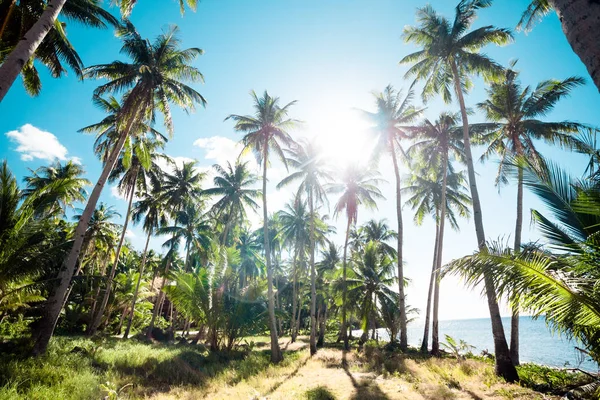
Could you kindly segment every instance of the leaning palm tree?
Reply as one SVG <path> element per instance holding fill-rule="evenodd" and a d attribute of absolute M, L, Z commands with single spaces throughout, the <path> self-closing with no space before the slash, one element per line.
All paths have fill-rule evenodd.
<path fill-rule="evenodd" d="M 58 0 L 36 1 L 19 2 L 19 4 L 32 3 L 22 8 L 27 11 L 38 10 L 36 15 L 28 15 L 30 19 L 19 27 L 18 39 L 6 51 L 7 55 L 0 60 L 0 103 L 20 73 L 27 67 L 24 71 L 26 75 L 37 74 L 33 65 L 33 59 L 47 51 L 46 47 L 50 47 L 50 54 L 41 59 L 52 66 L 56 65 L 56 60 L 51 60 L 52 53 L 64 58 L 73 67 L 83 66 L 75 52 L 73 59 L 74 51 L 65 37 L 64 24 L 57 20 L 61 13 L 71 20 L 84 23 L 89 26 L 104 27 L 106 21 L 114 26 L 118 23 L 112 15 L 100 7 L 98 0 Z M 123 18 L 127 17 L 137 0 L 121 0 L 116 2 L 120 7 Z M 198 0 L 179 0 L 180 11 L 183 15 L 185 3 L 194 10 Z M 4 2 L 9 8 L 6 12 L 5 22 L 10 17 L 17 2 Z M 56 74 L 56 69 L 51 71 Z M 30 79 L 28 75 L 25 80 Z"/>
<path fill-rule="evenodd" d="M 574 51 L 585 65 L 592 78 L 595 85 L 600 91 L 600 49 L 599 45 L 600 19 L 600 6 L 596 1 L 582 0 L 571 1 L 563 0 L 533 0 L 523 14 L 516 28 L 529 31 L 535 23 L 554 10 L 560 21 L 567 40 Z"/>
<path fill-rule="evenodd" d="M 377 143 L 373 154 L 376 158 L 385 150 L 391 157 L 395 174 L 396 192 L 397 242 L 397 263 L 399 282 L 400 330 L 400 346 L 403 351 L 407 349 L 408 343 L 405 297 L 403 284 L 404 280 L 403 259 L 403 230 L 401 188 L 401 179 L 398 160 L 398 153 L 402 153 L 401 140 L 406 138 L 404 127 L 412 122 L 421 114 L 422 110 L 413 107 L 412 102 L 414 93 L 411 87 L 405 97 L 403 91 L 397 91 L 389 84 L 383 92 L 374 94 L 376 100 L 377 112 L 364 112 L 375 126 L 375 132 L 377 136 Z"/>
<path fill-rule="evenodd" d="M 433 254 L 434 254 L 430 278 L 425 316 L 425 325 L 421 349 L 422 353 L 428 351 L 431 310 L 433 305 L 432 353 L 439 356 L 439 338 L 438 321 L 440 273 L 440 261 L 438 257 L 441 219 L 442 197 L 445 196 L 445 218 L 454 230 L 459 229 L 457 216 L 468 218 L 470 214 L 469 208 L 471 201 L 466 189 L 464 176 L 463 172 L 455 173 L 450 163 L 447 167 L 447 175 L 445 179 L 440 172 L 441 168 L 432 168 L 428 163 L 423 166 L 423 159 L 419 160 L 415 157 L 412 169 L 413 173 L 409 180 L 409 185 L 402 189 L 410 195 L 405 204 L 415 211 L 414 220 L 417 225 L 421 225 L 426 216 L 432 216 L 435 221 L 436 230 Z"/>
<path fill-rule="evenodd" d="M 542 159 L 535 145 L 536 139 L 551 144 L 578 146 L 572 135 L 592 128 L 583 124 L 571 121 L 546 122 L 539 119 L 550 113 L 559 100 L 569 95 L 573 89 L 583 84 L 583 78 L 572 77 L 562 81 L 550 80 L 540 82 L 535 89 L 528 87 L 522 88 L 518 78 L 518 72 L 514 70 L 515 62 L 511 62 L 510 69 L 506 70 L 503 79 L 492 83 L 487 90 L 488 100 L 478 104 L 478 108 L 483 112 L 488 123 L 471 125 L 471 129 L 486 131 L 476 140 L 488 147 L 481 158 L 482 162 L 494 154 L 501 158 L 496 179 L 496 185 L 506 184 L 508 180 L 506 169 L 510 167 L 510 159 L 517 157 L 526 157 L 533 162 L 538 162 Z M 520 251 L 523 219 L 523 171 L 519 167 L 517 175 L 517 214 L 513 247 L 515 252 Z M 511 323 L 511 339 L 510 348 L 512 361 L 515 365 L 519 365 L 519 312 L 514 308 Z"/>
<path fill-rule="evenodd" d="M 470 142 L 468 117 L 463 92 L 472 86 L 470 75 L 482 75 L 486 78 L 498 76 L 503 68 L 484 54 L 479 53 L 480 49 L 489 44 L 507 44 L 513 37 L 507 29 L 499 29 L 492 26 L 486 26 L 470 31 L 478 10 L 491 6 L 491 0 L 463 0 L 456 6 L 454 22 L 440 15 L 430 6 L 417 9 L 418 26 L 404 28 L 404 41 L 420 46 L 421 50 L 406 56 L 401 60 L 402 64 L 413 63 L 405 76 L 425 81 L 423 91 L 424 101 L 439 93 L 445 102 L 450 102 L 454 93 L 458 99 L 463 127 L 463 138 L 478 247 L 485 247 L 485 235 L 481 207 L 477 187 Z M 492 279 L 485 279 L 488 305 L 490 312 L 496 359 L 495 372 L 511 382 L 518 380 L 518 374 L 511 360 Z"/>
<path fill-rule="evenodd" d="M 342 193 L 334 208 L 334 217 L 345 211 L 347 222 L 346 232 L 342 262 L 343 262 L 342 277 L 342 323 L 341 330 L 344 342 L 344 348 L 349 350 L 349 345 L 347 331 L 347 306 L 346 302 L 347 298 L 347 251 L 350 232 L 352 227 L 357 222 L 359 206 L 363 205 L 368 208 L 377 208 L 376 199 L 385 199 L 377 186 L 381 181 L 378 177 L 378 173 L 372 169 L 354 164 L 348 166 L 342 171 L 339 179 L 339 183 L 332 184 L 327 190 L 332 193 Z"/>
<path fill-rule="evenodd" d="M 317 350 L 316 342 L 317 338 L 316 297 L 315 240 L 315 207 L 327 201 L 326 193 L 324 185 L 324 181 L 332 181 L 333 177 L 329 171 L 328 161 L 323 156 L 322 152 L 316 143 L 303 139 L 298 142 L 298 144 L 287 150 L 287 163 L 297 170 L 282 180 L 278 185 L 279 188 L 292 184 L 294 182 L 299 182 L 298 192 L 296 198 L 301 198 L 301 194 L 306 194 L 308 200 L 310 224 L 309 245 L 309 257 L 311 276 L 311 304 L 310 309 L 311 319 L 310 342 L 310 349 L 311 355 L 315 354 Z"/>
<path fill-rule="evenodd" d="M 248 162 L 243 162 L 238 159 L 233 167 L 228 161 L 226 167 L 215 164 L 213 168 L 217 174 L 214 179 L 214 187 L 204 190 L 205 196 L 216 196 L 220 197 L 212 207 L 211 211 L 219 222 L 223 222 L 224 226 L 221 238 L 221 243 L 226 246 L 232 227 L 243 222 L 246 218 L 248 208 L 255 212 L 258 208 L 258 204 L 254 200 L 261 196 L 261 191 L 251 188 L 259 179 L 248 169 Z"/>
<path fill-rule="evenodd" d="M 67 210 L 73 207 L 74 203 L 85 201 L 87 194 L 85 190 L 86 186 L 91 185 L 90 181 L 81 177 L 85 172 L 82 167 L 69 160 L 64 165 L 59 161 L 57 161 L 49 166 L 43 166 L 31 172 L 31 176 L 24 177 L 27 186 L 23 191 L 23 196 L 27 197 L 37 192 L 37 198 L 33 205 L 35 207 L 37 216 L 49 216 L 66 215 Z"/>
<path fill-rule="evenodd" d="M 67 37 L 66 24 L 57 19 L 52 23 L 48 24 L 45 36 L 39 42 L 28 57 L 23 58 L 14 76 L 13 81 L 20 73 L 26 90 L 30 95 L 38 95 L 42 87 L 42 83 L 34 62 L 39 62 L 47 67 L 53 77 L 58 78 L 67 72 L 65 64 L 73 70 L 78 77 L 82 78 L 83 63 L 79 56 Z M 3 1 L 0 5 L 0 46 L 0 64 L 5 64 L 12 53 L 22 40 L 24 32 L 30 29 L 42 15 L 49 5 L 45 0 L 23 0 L 18 2 L 14 1 Z M 65 4 L 59 17 L 91 27 L 105 28 L 109 25 L 118 26 L 118 20 L 110 13 L 102 8 L 100 0 L 69 0 Z M 0 72 L 0 102 L 12 84 L 9 80 L 3 83 L 4 73 Z"/>
<path fill-rule="evenodd" d="M 284 106 L 280 106 L 278 97 L 272 97 L 265 91 L 261 98 L 252 90 L 251 94 L 254 102 L 255 115 L 231 115 L 226 118 L 235 121 L 235 130 L 244 133 L 242 140 L 244 151 L 253 151 L 258 161 L 262 166 L 263 174 L 262 178 L 264 238 L 265 242 L 265 256 L 268 284 L 268 303 L 271 345 L 271 361 L 275 363 L 282 361 L 282 354 L 279 347 L 275 315 L 273 284 L 273 273 L 271 267 L 271 258 L 268 236 L 267 187 L 267 174 L 270 152 L 274 151 L 281 160 L 286 163 L 282 146 L 289 146 L 294 143 L 288 131 L 299 125 L 299 121 L 289 118 L 288 114 L 290 107 L 294 105 L 295 101 L 290 102 Z"/>
<path fill-rule="evenodd" d="M 132 220 L 135 225 L 143 219 L 143 230 L 148 233 L 144 249 L 137 282 L 133 295 L 131 310 L 126 329 L 123 336 L 126 340 L 130 332 L 132 322 L 136 304 L 137 296 L 148 258 L 148 248 L 151 237 L 161 227 L 167 225 L 167 216 L 161 198 L 162 193 L 160 192 L 161 181 L 159 180 L 152 184 L 152 188 L 144 193 L 142 198 L 136 202 L 132 211 Z"/>
<path fill-rule="evenodd" d="M 187 110 L 193 110 L 196 102 L 205 105 L 205 100 L 197 91 L 181 82 L 180 79 L 195 81 L 202 80 L 202 74 L 189 63 L 203 52 L 196 48 L 180 50 L 175 27 L 162 34 L 152 43 L 142 38 L 128 21 L 118 32 L 124 43 L 122 50 L 133 58 L 131 63 L 118 61 L 108 64 L 92 66 L 85 70 L 85 76 L 93 78 L 106 78 L 111 81 L 98 87 L 94 93 L 99 96 L 108 92 L 125 92 L 124 100 L 119 119 L 119 138 L 105 163 L 100 177 L 94 188 L 75 231 L 73 246 L 63 265 L 58 277 L 58 285 L 48 302 L 38 329 L 34 353 L 39 354 L 44 353 L 52 335 L 81 250 L 85 230 L 103 188 L 128 137 L 137 121 L 149 119 L 157 109 L 163 112 L 164 122 L 169 132 L 173 132 L 169 102 L 172 101 Z"/>

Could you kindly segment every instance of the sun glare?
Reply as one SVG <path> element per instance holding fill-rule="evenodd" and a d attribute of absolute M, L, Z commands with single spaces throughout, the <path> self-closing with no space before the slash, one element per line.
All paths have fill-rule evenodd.
<path fill-rule="evenodd" d="M 367 162 L 373 148 L 373 140 L 370 136 L 369 130 L 370 124 L 363 118 L 358 110 L 348 109 L 317 116 L 311 126 L 311 130 L 321 147 L 324 155 L 336 166 L 342 167 L 351 163 L 358 163 L 363 164 Z"/>

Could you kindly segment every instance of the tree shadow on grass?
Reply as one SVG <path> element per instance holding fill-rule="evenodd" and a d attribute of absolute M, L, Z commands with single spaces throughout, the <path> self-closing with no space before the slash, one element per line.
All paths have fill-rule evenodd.
<path fill-rule="evenodd" d="M 342 362 L 342 367 L 347 376 L 349 377 L 356 392 L 349 399 L 356 400 L 383 400 L 390 398 L 382 391 L 374 380 L 363 380 L 359 382 L 356 379 L 349 370 L 348 366 L 347 357 L 347 351 L 343 349 Z"/>
<path fill-rule="evenodd" d="M 304 361 L 300 362 L 296 368 L 292 372 L 281 379 L 269 388 L 270 389 L 266 392 L 264 396 L 266 397 L 270 395 L 276 391 L 282 384 L 296 376 L 300 369 L 305 366 L 309 359 L 310 358 L 306 358 Z"/>

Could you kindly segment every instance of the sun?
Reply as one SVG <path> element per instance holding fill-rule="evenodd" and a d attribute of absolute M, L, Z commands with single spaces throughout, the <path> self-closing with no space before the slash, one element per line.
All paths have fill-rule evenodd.
<path fill-rule="evenodd" d="M 329 112 L 325 115 L 317 115 L 313 120 L 310 127 L 313 134 L 320 146 L 324 156 L 336 167 L 342 168 L 347 165 L 354 163 L 366 164 L 370 158 L 374 143 L 374 139 L 370 131 L 370 124 L 360 115 L 360 111 L 352 109 L 340 110 L 334 113 Z"/>

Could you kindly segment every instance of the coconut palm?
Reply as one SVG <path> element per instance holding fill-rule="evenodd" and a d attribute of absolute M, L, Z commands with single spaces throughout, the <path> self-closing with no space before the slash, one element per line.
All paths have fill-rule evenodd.
<path fill-rule="evenodd" d="M 27 20 L 23 21 L 16 31 L 19 35 L 12 45 L 0 53 L 7 53 L 0 60 L 0 103 L 17 77 L 27 65 L 25 72 L 25 81 L 32 79 L 37 73 L 33 65 L 33 58 L 39 58 L 50 66 L 53 73 L 58 74 L 57 66 L 61 66 L 54 57 L 63 58 L 77 72 L 82 66 L 81 61 L 66 39 L 64 29 L 64 24 L 56 19 L 62 14 L 69 19 L 95 27 L 104 27 L 106 22 L 116 26 L 119 22 L 108 12 L 100 8 L 98 0 L 29 0 L 23 10 L 27 10 Z M 119 6 L 123 17 L 128 17 L 136 0 L 121 0 L 116 2 Z M 6 15 L 3 25 L 13 13 L 17 1 L 3 2 L 8 6 L 8 10 L 0 15 Z M 197 0 L 178 0 L 182 15 L 186 4 L 192 9 L 196 8 Z M 39 87 L 39 81 L 33 80 Z M 21 1 L 20 5 L 26 2 Z"/>
<path fill-rule="evenodd" d="M 264 274 L 264 261 L 260 253 L 262 246 L 259 238 L 255 232 L 250 231 L 247 227 L 242 227 L 237 237 L 235 247 L 239 252 L 240 256 L 239 271 L 240 287 L 244 287 L 248 285 L 248 280 L 254 279 Z"/>
<path fill-rule="evenodd" d="M 421 114 L 422 110 L 413 107 L 412 102 L 414 95 L 412 88 L 405 94 L 401 91 L 397 91 L 389 84 L 383 92 L 374 94 L 377 108 L 376 113 L 364 112 L 373 124 L 377 142 L 373 155 L 377 157 L 384 152 L 388 153 L 391 157 L 394 170 L 396 187 L 397 246 L 397 250 L 400 303 L 400 346 L 403 351 L 407 349 L 408 343 L 407 335 L 405 297 L 403 283 L 404 279 L 403 260 L 403 222 L 402 218 L 401 179 L 398 158 L 398 154 L 403 152 L 401 142 L 406 136 L 404 127 L 412 122 Z"/>
<path fill-rule="evenodd" d="M 255 212 L 259 207 L 255 200 L 262 195 L 260 191 L 251 187 L 259 180 L 249 169 L 248 162 L 237 161 L 233 167 L 228 161 L 226 167 L 215 164 L 213 168 L 217 174 L 213 181 L 215 187 L 207 189 L 203 192 L 207 196 L 216 196 L 220 197 L 212 207 L 211 211 L 220 222 L 224 221 L 224 226 L 221 238 L 221 244 L 227 244 L 230 230 L 237 224 L 241 224 L 246 218 L 248 208 Z"/>
<path fill-rule="evenodd" d="M 38 95 L 42 87 L 42 83 L 34 62 L 38 61 L 47 67 L 53 77 L 58 78 L 67 72 L 65 64 L 73 70 L 78 77 L 82 78 L 83 63 L 67 37 L 66 30 L 66 24 L 56 19 L 54 23 L 50 23 L 44 36 L 30 55 L 23 60 L 12 80 L 20 73 L 26 90 L 30 95 Z M 41 0 L 21 0 L 3 1 L 0 5 L 0 37 L 0 64 L 6 63 L 13 50 L 18 46 L 23 36 L 36 22 L 45 11 L 48 2 Z M 119 21 L 100 6 L 100 0 L 68 0 L 64 6 L 59 17 L 91 27 L 104 28 L 108 25 L 117 26 Z M 5 87 L 3 82 L 0 86 L 0 103 L 12 83 L 7 81 Z M 4 74 L 0 72 L 0 80 Z"/>
<path fill-rule="evenodd" d="M 482 162 L 494 154 L 501 158 L 496 181 L 497 185 L 508 183 L 506 168 L 510 166 L 507 158 L 527 157 L 534 162 L 539 161 L 541 157 L 535 145 L 535 140 L 541 140 L 549 144 L 576 145 L 572 135 L 591 128 L 583 124 L 571 121 L 549 122 L 538 120 L 551 112 L 559 100 L 569 95 L 573 89 L 585 83 L 581 78 L 572 77 L 562 81 L 550 80 L 540 82 L 535 89 L 528 87 L 522 88 L 518 78 L 518 72 L 514 70 L 515 62 L 505 72 L 503 79 L 497 82 L 493 82 L 487 90 L 488 99 L 478 105 L 489 123 L 472 125 L 470 128 L 487 131 L 476 140 L 488 147 L 481 158 Z M 521 245 L 523 214 L 523 172 L 519 169 L 517 176 L 517 214 L 514 238 L 514 251 L 519 252 Z M 512 316 L 511 327 L 511 359 L 515 365 L 519 365 L 519 323 L 519 312 L 515 309 Z"/>
<path fill-rule="evenodd" d="M 306 248 L 311 238 L 311 227 L 310 216 L 305 203 L 300 196 L 296 195 L 294 199 L 285 205 L 283 210 L 277 211 L 281 225 L 281 229 L 279 233 L 283 244 L 293 248 L 292 268 L 291 272 L 292 276 L 292 313 L 290 322 L 292 342 L 296 341 L 298 330 L 296 322 L 297 310 L 299 314 L 298 289 L 299 265 L 305 260 Z"/>
<path fill-rule="evenodd" d="M 94 320 L 88 330 L 88 335 L 94 335 L 100 324 L 112 290 L 112 283 L 119 261 L 131 214 L 134 195 L 137 190 L 147 190 L 149 182 L 160 180 L 162 170 L 157 161 L 163 157 L 155 152 L 164 146 L 164 141 L 152 141 L 142 135 L 136 137 L 129 136 L 124 146 L 124 150 L 117 162 L 109 178 L 109 182 L 118 180 L 117 190 L 127 198 L 128 203 L 121 235 L 115 253 L 115 260 L 109 274 L 102 303 Z"/>
<path fill-rule="evenodd" d="M 361 342 L 366 341 L 369 329 L 375 326 L 377 313 L 377 303 L 383 303 L 383 298 L 394 299 L 394 293 L 390 288 L 395 282 L 396 278 L 394 275 L 394 262 L 386 253 L 379 248 L 379 244 L 371 241 L 365 245 L 364 251 L 353 254 L 353 264 L 351 276 L 347 281 L 348 291 L 348 297 L 358 304 L 361 315 L 361 327 L 363 334 L 361 338 Z"/>
<path fill-rule="evenodd" d="M 38 198 L 34 205 L 37 216 L 49 216 L 66 215 L 67 210 L 73 208 L 74 203 L 85 201 L 87 194 L 85 190 L 86 186 L 91 185 L 90 181 L 81 177 L 85 172 L 81 166 L 71 161 L 62 164 L 59 160 L 49 166 L 43 166 L 31 172 L 31 176 L 25 177 L 26 187 L 23 191 L 23 196 L 27 197 L 37 192 Z"/>
<path fill-rule="evenodd" d="M 445 168 L 431 168 L 431 164 L 415 158 L 412 175 L 409 181 L 410 185 L 402 189 L 410 195 L 405 204 L 415 212 L 414 220 L 417 225 L 421 225 L 425 217 L 430 215 L 434 218 L 436 225 L 435 243 L 433 252 L 434 256 L 432 264 L 425 317 L 425 326 L 421 348 L 421 352 L 427 352 L 428 348 L 431 310 L 433 304 L 432 354 L 439 355 L 439 335 L 438 322 L 440 271 L 439 247 L 441 221 L 442 197 L 445 197 L 446 209 L 444 213 L 445 218 L 453 229 L 459 230 L 457 216 L 468 218 L 470 214 L 469 206 L 471 201 L 465 185 L 464 174 L 455 172 L 450 164 Z M 439 170 L 447 170 L 447 176 L 445 180 Z"/>
<path fill-rule="evenodd" d="M 299 121 L 289 118 L 288 114 L 290 107 L 294 105 L 295 100 L 281 107 L 279 97 L 272 97 L 265 91 L 262 97 L 258 97 L 253 90 L 251 94 L 254 102 L 255 115 L 231 115 L 226 118 L 235 121 L 235 130 L 244 133 L 242 140 L 244 151 L 252 151 L 262 166 L 263 174 L 262 178 L 264 238 L 265 242 L 265 256 L 268 285 L 268 303 L 271 344 L 271 361 L 276 363 L 282 360 L 282 354 L 279 348 L 274 305 L 273 279 L 271 265 L 268 235 L 268 217 L 266 188 L 267 184 L 267 174 L 270 152 L 274 152 L 285 164 L 285 157 L 283 151 L 283 146 L 289 146 L 294 143 L 288 131 L 298 125 Z"/>
<path fill-rule="evenodd" d="M 598 23 L 600 16 L 600 5 L 595 2 L 583 0 L 572 1 L 560 0 L 533 0 L 523 14 L 517 28 L 529 31 L 535 23 L 554 10 L 557 14 L 566 37 L 573 50 L 585 65 L 592 78 L 595 85 L 600 91 L 600 48 L 598 48 L 600 27 Z"/>
<path fill-rule="evenodd" d="M 338 216 L 340 213 L 345 212 L 347 220 L 346 234 L 344 244 L 342 278 L 342 324 L 341 329 L 344 342 L 344 349 L 349 349 L 347 330 L 347 251 L 350 232 L 351 228 L 357 222 L 359 206 L 364 206 L 368 208 L 377 208 L 376 199 L 385 199 L 377 186 L 381 181 L 378 177 L 378 173 L 372 169 L 355 164 L 346 167 L 341 173 L 339 179 L 339 183 L 332 184 L 327 190 L 332 193 L 342 193 L 334 208 L 334 216 Z"/>
<path fill-rule="evenodd" d="M 175 27 L 162 34 L 152 43 L 142 38 L 130 23 L 126 23 L 118 33 L 124 42 L 122 51 L 130 55 L 132 62 L 117 62 L 89 67 L 85 72 L 86 77 L 95 78 L 106 78 L 111 80 L 95 89 L 96 96 L 111 92 L 126 92 L 118 123 L 120 135 L 112 152 L 105 163 L 100 177 L 92 192 L 75 232 L 73 246 L 58 276 L 58 286 L 49 300 L 38 329 L 34 353 L 39 354 L 44 353 L 52 335 L 80 253 L 83 241 L 83 236 L 101 192 L 126 141 L 137 121 L 149 119 L 157 108 L 163 113 L 165 126 L 172 133 L 172 122 L 169 104 L 170 100 L 187 110 L 194 109 L 195 103 L 205 104 L 205 100 L 197 91 L 182 83 L 180 79 L 195 81 L 202 80 L 202 75 L 197 69 L 189 65 L 202 51 L 196 48 L 180 50 Z"/>
<path fill-rule="evenodd" d="M 397 239 L 397 233 L 389 228 L 385 219 L 377 220 L 371 219 L 357 229 L 357 245 L 360 247 L 370 242 L 378 243 L 379 249 L 388 255 L 391 259 L 396 259 L 397 255 L 397 251 L 394 247 L 387 243 L 391 240 Z"/>
<path fill-rule="evenodd" d="M 333 180 L 327 160 L 323 157 L 322 152 L 316 143 L 303 139 L 296 145 L 291 148 L 286 150 L 287 158 L 287 164 L 291 166 L 297 170 L 282 180 L 278 185 L 279 188 L 292 184 L 294 182 L 299 182 L 298 192 L 296 197 L 300 198 L 302 194 L 306 195 L 308 199 L 310 224 L 309 243 L 309 257 L 311 276 L 311 304 L 310 309 L 311 319 L 310 342 L 310 350 L 311 354 L 315 354 L 317 349 L 316 343 L 317 329 L 316 306 L 316 279 L 315 256 L 315 217 L 316 211 L 315 206 L 317 207 L 327 201 L 326 191 L 324 186 L 324 182 Z"/>
<path fill-rule="evenodd" d="M 161 200 L 161 182 L 160 180 L 152 184 L 151 189 L 146 191 L 141 199 L 136 202 L 132 211 L 132 220 L 135 225 L 143 219 L 143 229 L 147 234 L 146 243 L 144 249 L 137 282 L 132 301 L 131 310 L 126 329 L 123 336 L 126 340 L 130 331 L 137 299 L 137 295 L 148 259 L 152 258 L 148 251 L 150 239 L 155 232 L 161 227 L 167 225 L 167 218 L 164 206 Z"/>
<path fill-rule="evenodd" d="M 492 26 L 485 26 L 474 30 L 470 30 L 479 10 L 491 6 L 491 0 L 463 0 L 456 6 L 454 22 L 440 15 L 429 5 L 417 10 L 418 27 L 406 27 L 403 34 L 405 41 L 420 46 L 421 50 L 406 56 L 401 60 L 402 64 L 412 64 L 405 76 L 425 81 L 422 94 L 424 101 L 439 93 L 445 102 L 451 102 L 454 91 L 459 103 L 463 128 L 463 138 L 478 247 L 483 248 L 486 241 L 470 143 L 468 115 L 463 93 L 472 86 L 470 75 L 481 75 L 488 79 L 497 76 L 502 72 L 502 67 L 478 50 L 489 44 L 507 44 L 513 37 L 507 29 L 499 29 Z M 511 383 L 519 378 L 512 362 L 502 323 L 497 299 L 491 277 L 485 280 L 488 305 L 490 312 L 496 359 L 495 372 L 503 377 Z"/>

